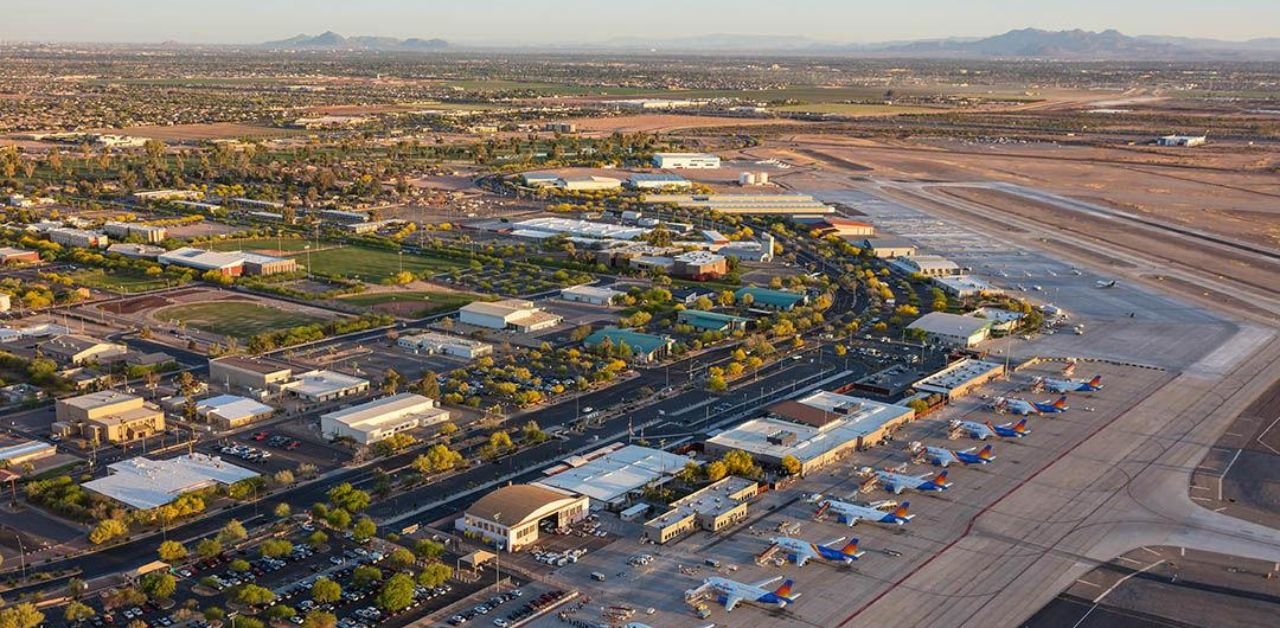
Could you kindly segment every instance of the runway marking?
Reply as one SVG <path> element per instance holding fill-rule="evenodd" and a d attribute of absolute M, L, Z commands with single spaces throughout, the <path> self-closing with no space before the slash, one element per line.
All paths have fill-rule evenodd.
<path fill-rule="evenodd" d="M 1189 498 L 1194 501 L 1211 502 L 1216 501 L 1208 498 L 1193 496 Z"/>
<path fill-rule="evenodd" d="M 1192 485 L 1190 488 L 1193 490 L 1212 490 L 1211 487 L 1195 485 Z"/>
<path fill-rule="evenodd" d="M 1239 437 L 1243 436 L 1243 434 L 1236 433 L 1232 432 L 1225 432 L 1224 434 L 1228 436 Z"/>
<path fill-rule="evenodd" d="M 1095 603 L 1075 624 L 1073 624 L 1072 628 L 1078 628 L 1087 618 L 1099 605 Z"/>
<path fill-rule="evenodd" d="M 1101 588 L 1102 585 L 1091 582 L 1081 579 L 1077 579 L 1076 582 L 1082 584 L 1098 588 Z"/>
<path fill-rule="evenodd" d="M 1280 421 L 1280 416 L 1276 416 L 1278 417 L 1265 429 L 1257 437 L 1257 442 L 1275 454 L 1280 454 L 1280 452 L 1263 441 L 1263 439 L 1268 432 Z"/>
<path fill-rule="evenodd" d="M 1142 564 L 1141 561 L 1136 560 L 1128 557 L 1126 556 L 1122 556 L 1117 559 L 1120 560 L 1127 561 L 1134 564 Z"/>
<path fill-rule="evenodd" d="M 1228 507 L 1224 506 L 1213 510 L 1213 512 L 1217 512 L 1219 513 L 1227 509 L 1227 508 Z"/>
<path fill-rule="evenodd" d="M 1126 575 L 1092 601 L 1097 604 L 1116 588 L 1132 577 L 1145 572 L 1165 562 L 1166 560 L 1162 559 L 1147 566 L 1142 569 Z"/>
<path fill-rule="evenodd" d="M 1223 480 L 1237 460 L 1242 452 L 1242 449 L 1238 449 L 1222 473 L 1219 478 L 1218 489 L 1218 500 L 1222 501 L 1222 490 Z"/>
<path fill-rule="evenodd" d="M 1162 554 L 1147 547 L 1144 547 L 1140 549 L 1142 549 L 1158 557 L 1162 557 Z"/>

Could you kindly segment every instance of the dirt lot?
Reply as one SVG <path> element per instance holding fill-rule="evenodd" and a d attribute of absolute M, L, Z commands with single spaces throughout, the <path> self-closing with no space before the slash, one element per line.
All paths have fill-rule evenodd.
<path fill-rule="evenodd" d="M 565 121 L 576 125 L 580 133 L 602 135 L 615 132 L 667 132 L 684 129 L 735 126 L 735 127 L 786 124 L 802 125 L 806 122 L 769 119 L 739 118 L 708 116 L 667 114 L 636 114 L 638 115 L 598 118 L 582 118 Z"/>

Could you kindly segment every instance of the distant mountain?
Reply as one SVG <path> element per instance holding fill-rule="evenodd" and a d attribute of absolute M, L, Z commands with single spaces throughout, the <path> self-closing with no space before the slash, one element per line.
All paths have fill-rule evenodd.
<path fill-rule="evenodd" d="M 1180 48 L 1174 44 L 1131 37 L 1114 30 L 1095 32 L 1081 30 L 1061 31 L 1048 31 L 1029 28 L 1009 31 L 1003 34 L 971 41 L 944 40 L 932 42 L 916 42 L 883 48 L 885 52 L 955 56 L 1000 57 L 1015 57 L 1142 58 L 1176 56 Z"/>
<path fill-rule="evenodd" d="M 436 50 L 448 47 L 448 42 L 442 39 L 422 39 L 418 38 L 400 39 L 391 37 L 369 36 L 359 36 L 345 37 L 333 31 L 329 31 L 315 36 L 301 34 L 287 39 L 259 44 L 264 47 L 276 49 L 320 49 L 343 50 L 411 50 L 415 51 Z"/>

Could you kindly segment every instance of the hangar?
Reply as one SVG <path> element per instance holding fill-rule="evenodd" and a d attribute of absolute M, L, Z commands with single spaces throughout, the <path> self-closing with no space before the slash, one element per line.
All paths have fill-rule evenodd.
<path fill-rule="evenodd" d="M 466 509 L 462 517 L 455 520 L 455 529 L 468 536 L 477 536 L 501 549 L 516 551 L 537 542 L 541 522 L 546 521 L 554 528 L 564 528 L 588 516 L 589 501 L 587 497 L 530 484 L 507 485 L 494 490 Z"/>

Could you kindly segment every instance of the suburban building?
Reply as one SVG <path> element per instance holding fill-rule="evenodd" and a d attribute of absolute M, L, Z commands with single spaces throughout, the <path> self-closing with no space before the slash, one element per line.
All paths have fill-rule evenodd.
<path fill-rule="evenodd" d="M 637 173 L 631 175 L 627 181 L 629 187 L 640 190 L 667 189 L 687 189 L 693 185 L 690 181 L 677 175 L 668 173 Z"/>
<path fill-rule="evenodd" d="M 1201 146 L 1207 142 L 1207 136 L 1171 135 L 1167 135 L 1157 139 L 1156 144 L 1160 146 L 1189 147 Z"/>
<path fill-rule="evenodd" d="M 792 219 L 802 228 L 811 232 L 816 231 L 821 236 L 835 235 L 843 239 L 858 238 L 866 238 L 875 235 L 875 229 L 873 225 L 862 221 L 839 217 L 831 216 L 802 217 Z"/>
<path fill-rule="evenodd" d="M 990 320 L 992 331 L 1009 332 L 1015 329 L 1024 317 L 1022 313 L 994 307 L 981 307 L 965 315 Z"/>
<path fill-rule="evenodd" d="M 138 510 L 149 510 L 172 502 L 184 494 L 215 486 L 226 486 L 247 479 L 258 477 L 259 473 L 225 462 L 221 458 L 198 453 L 192 453 L 170 459 L 154 460 L 143 457 L 136 457 L 108 465 L 109 476 L 83 483 L 84 488 Z"/>
<path fill-rule="evenodd" d="M 15 444 L 0 447 L 0 466 L 5 466 L 16 469 L 27 463 L 32 463 L 55 456 L 58 450 L 55 445 L 41 441 L 29 440 Z"/>
<path fill-rule="evenodd" d="M 1001 363 L 966 358 L 956 362 L 935 373 L 916 382 L 913 386 L 916 391 L 941 394 L 950 401 L 967 395 L 979 387 L 1003 375 L 1005 371 Z"/>
<path fill-rule="evenodd" d="M 234 395 L 220 395 L 198 401 L 196 405 L 197 415 L 203 417 L 210 423 L 220 430 L 235 429 L 270 417 L 276 412 L 273 407 L 248 398 Z"/>
<path fill-rule="evenodd" d="M 611 327 L 594 332 L 584 340 L 584 345 L 589 348 L 594 348 L 607 342 L 614 347 L 618 347 L 624 344 L 631 350 L 632 360 L 639 362 L 650 362 L 664 358 L 668 355 L 674 343 L 672 338 Z"/>
<path fill-rule="evenodd" d="M 953 297 L 962 298 L 992 294 L 1000 294 L 1004 291 L 999 289 L 980 277 L 969 275 L 952 275 L 950 276 L 936 276 L 931 278 L 932 283 L 948 295 Z"/>
<path fill-rule="evenodd" d="M 644 228 L 583 220 L 554 217 L 539 217 L 508 224 L 515 232 L 540 232 L 552 235 L 563 235 L 599 239 L 622 240 L 634 240 L 647 233 L 648 229 Z"/>
<path fill-rule="evenodd" d="M 547 521 L 553 529 L 563 529 L 587 517 L 589 513 L 589 500 L 586 496 L 570 494 L 532 484 L 520 484 L 501 487 L 493 490 L 466 509 L 462 517 L 455 520 L 455 529 L 466 536 L 478 537 L 501 549 L 514 552 L 535 543 L 538 539 L 540 522 Z"/>
<path fill-rule="evenodd" d="M 561 322 L 562 317 L 545 311 L 532 302 L 518 299 L 506 299 L 493 302 L 473 302 L 460 308 L 459 321 L 466 324 L 498 330 L 510 328 L 525 333 L 547 329 L 555 326 Z"/>
<path fill-rule="evenodd" d="M 710 169 L 721 168 L 721 159 L 717 155 L 702 153 L 654 153 L 651 163 L 658 168 L 683 169 Z"/>
<path fill-rule="evenodd" d="M 720 313 L 689 309 L 678 311 L 677 322 L 681 324 L 687 324 L 699 330 L 708 331 L 730 332 L 740 330 L 745 330 L 752 321 L 747 318 Z"/>
<path fill-rule="evenodd" d="M 536 187 L 554 186 L 560 178 L 558 174 L 550 172 L 528 172 L 520 175 L 525 184 Z"/>
<path fill-rule="evenodd" d="M 751 307 L 755 309 L 782 310 L 787 311 L 799 305 L 808 305 L 809 299 L 807 294 L 757 287 L 742 287 L 735 292 L 735 298 L 738 303 L 744 303 L 744 297 L 750 295 Z"/>
<path fill-rule="evenodd" d="M 108 236 L 100 232 L 72 228 L 56 227 L 49 229 L 45 232 L 50 241 L 67 246 L 83 248 L 106 248 L 109 244 Z"/>
<path fill-rule="evenodd" d="M 209 360 L 209 381 L 214 384 L 222 385 L 228 388 L 239 388 L 258 391 L 267 391 L 287 383 L 292 378 L 292 368 L 285 364 L 263 359 L 254 359 L 237 356 L 230 356 Z"/>
<path fill-rule="evenodd" d="M 153 245 L 129 243 L 113 243 L 108 246 L 107 252 L 120 255 L 126 257 L 138 259 L 156 259 L 161 255 L 167 252 L 163 247 Z"/>
<path fill-rule="evenodd" d="M 956 263 L 941 256 L 929 255 L 914 255 L 907 257 L 896 257 L 890 263 L 903 272 L 909 274 L 918 274 L 928 277 L 938 277 L 958 274 L 962 271 Z"/>
<path fill-rule="evenodd" d="M 715 194 L 703 195 L 673 194 L 645 194 L 644 202 L 655 205 L 670 204 L 683 208 L 710 211 L 726 214 L 788 215 L 818 215 L 834 213 L 834 209 L 811 196 L 803 194 Z"/>
<path fill-rule="evenodd" d="M 108 235 L 122 240 L 132 237 L 140 238 L 144 243 L 155 244 L 161 242 L 167 238 L 167 230 L 163 227 L 146 225 L 137 223 L 113 222 L 104 223 L 103 229 Z"/>
<path fill-rule="evenodd" d="M 626 506 L 648 486 L 662 485 L 681 471 L 691 458 L 657 449 L 633 445 L 606 449 L 598 455 L 575 456 L 545 471 L 547 477 L 537 480 L 536 484 L 565 492 L 589 497 L 592 506 L 616 510 Z"/>
<path fill-rule="evenodd" d="M 760 241 L 735 241 L 720 247 L 716 252 L 726 257 L 733 257 L 745 262 L 770 262 L 774 259 L 775 241 L 774 236 L 766 233 L 762 235 Z"/>
<path fill-rule="evenodd" d="M 175 200 L 191 200 L 203 198 L 204 192 L 197 190 L 162 189 L 159 190 L 135 192 L 132 196 L 138 200 L 172 201 Z"/>
<path fill-rule="evenodd" d="M 448 411 L 437 407 L 434 399 L 411 393 L 401 393 L 334 412 L 321 415 L 321 433 L 329 439 L 350 438 L 360 445 L 369 445 L 385 439 L 395 434 L 419 427 L 427 426 L 447 421 L 450 415 Z"/>
<path fill-rule="evenodd" d="M 91 337 L 79 334 L 64 334 L 52 338 L 40 344 L 38 349 L 46 356 L 64 365 L 81 365 L 92 362 L 125 355 L 129 351 L 126 345 L 102 341 Z"/>
<path fill-rule="evenodd" d="M 214 271 L 226 276 L 239 277 L 244 271 L 244 257 L 238 253 L 210 251 L 191 247 L 182 247 L 158 256 L 157 261 L 162 264 L 192 268 L 203 272 Z"/>
<path fill-rule="evenodd" d="M 728 272 L 728 266 L 727 259 L 721 255 L 704 251 L 690 251 L 673 257 L 672 275 L 697 280 L 706 280 L 719 278 Z"/>
<path fill-rule="evenodd" d="M 321 220 L 327 223 L 342 225 L 347 225 L 363 223 L 369 221 L 369 215 L 367 212 L 343 210 L 326 209 L 314 212 Z"/>
<path fill-rule="evenodd" d="M 160 408 L 138 396 L 110 390 L 105 390 L 75 397 L 58 399 L 55 409 L 55 432 L 68 433 L 77 428 L 83 437 L 105 443 L 125 443 L 162 432 L 165 427 L 165 417 Z"/>
<path fill-rule="evenodd" d="M 819 391 L 793 401 L 776 404 L 768 408 L 768 414 L 719 433 L 706 441 L 707 454 L 719 455 L 732 450 L 741 450 L 752 454 L 756 460 L 764 464 L 779 465 L 784 457 L 792 456 L 801 463 L 802 473 L 807 473 L 841 459 L 856 450 L 880 443 L 893 429 L 915 417 L 911 408 L 823 391 Z"/>
<path fill-rule="evenodd" d="M 299 269 L 295 259 L 269 256 L 251 253 L 235 253 L 242 258 L 244 273 L 251 276 L 262 276 L 295 272 Z"/>
<path fill-rule="evenodd" d="M 6 265 L 13 264 L 38 263 L 41 259 L 37 251 L 21 249 L 10 247 L 0 247 L 0 264 Z"/>
<path fill-rule="evenodd" d="M 913 242 L 905 238 L 894 236 L 881 236 L 883 237 L 867 238 L 855 242 L 855 246 L 864 250 L 870 250 L 877 258 L 890 259 L 913 256 L 917 254 L 917 248 Z"/>
<path fill-rule="evenodd" d="M 749 501 L 759 494 L 759 484 L 752 480 L 730 475 L 671 503 L 668 511 L 644 523 L 644 537 L 657 544 L 664 544 L 699 529 L 715 533 L 746 520 Z"/>
<path fill-rule="evenodd" d="M 921 330 L 930 341 L 941 344 L 963 348 L 973 346 L 988 338 L 992 322 L 984 319 L 941 312 L 930 312 L 908 325 L 908 329 Z"/>
<path fill-rule="evenodd" d="M 612 190 L 621 188 L 623 182 L 617 178 L 590 175 L 592 176 L 579 176 L 563 177 L 557 180 L 556 186 L 562 189 L 570 191 L 589 191 Z"/>
<path fill-rule="evenodd" d="M 613 300 L 625 293 L 608 288 L 586 285 L 580 285 L 561 289 L 560 298 L 566 301 L 606 306 L 612 304 Z"/>
<path fill-rule="evenodd" d="M 280 386 L 281 389 L 298 398 L 313 402 L 323 402 L 363 393 L 368 390 L 369 384 L 368 380 L 328 370 L 313 370 L 299 375 L 294 379 Z"/>
<path fill-rule="evenodd" d="M 494 348 L 490 344 L 478 341 L 437 333 L 424 333 L 407 335 L 397 338 L 397 345 L 404 349 L 417 353 L 428 354 L 441 354 L 470 359 L 492 354 Z"/>

